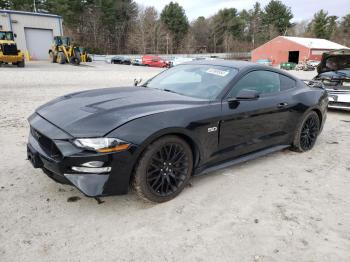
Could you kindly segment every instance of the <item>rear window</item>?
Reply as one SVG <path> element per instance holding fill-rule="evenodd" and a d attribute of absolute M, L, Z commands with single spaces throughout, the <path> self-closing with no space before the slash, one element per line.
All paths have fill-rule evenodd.
<path fill-rule="evenodd" d="M 290 89 L 295 87 L 296 85 L 296 81 L 292 79 L 289 77 L 282 75 L 280 75 L 280 91 L 282 91 Z"/>

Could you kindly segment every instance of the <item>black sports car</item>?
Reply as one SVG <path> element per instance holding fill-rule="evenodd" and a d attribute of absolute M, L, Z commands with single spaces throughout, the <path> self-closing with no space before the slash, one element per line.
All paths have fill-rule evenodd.
<path fill-rule="evenodd" d="M 252 63 L 227 61 L 198 61 L 177 66 L 162 72 L 141 86 L 101 89 L 70 94 L 56 99 L 38 108 L 34 114 L 29 117 L 30 129 L 28 148 L 28 158 L 36 168 L 41 168 L 49 176 L 59 182 L 74 185 L 87 196 L 103 196 L 127 193 L 131 184 L 141 198 L 156 202 L 162 202 L 172 199 L 182 191 L 192 175 L 198 175 L 254 158 L 288 147 L 301 152 L 311 150 L 325 122 L 328 99 L 325 89 L 310 86 L 283 71 Z"/>
<path fill-rule="evenodd" d="M 110 61 L 111 64 L 116 64 L 131 65 L 131 60 L 129 58 L 120 56 L 115 56 L 111 58 Z"/>

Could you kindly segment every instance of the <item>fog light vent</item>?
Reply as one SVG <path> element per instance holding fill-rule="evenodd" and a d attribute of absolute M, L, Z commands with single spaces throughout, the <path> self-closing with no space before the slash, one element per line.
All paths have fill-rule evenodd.
<path fill-rule="evenodd" d="M 81 166 L 86 167 L 102 167 L 104 164 L 104 162 L 100 161 L 90 161 L 92 162 L 87 162 L 83 164 L 81 164 Z"/>
<path fill-rule="evenodd" d="M 73 166 L 71 169 L 77 172 L 84 173 L 95 173 L 93 174 L 107 173 L 111 171 L 111 167 L 98 167 L 100 168 L 94 167 L 77 167 Z"/>

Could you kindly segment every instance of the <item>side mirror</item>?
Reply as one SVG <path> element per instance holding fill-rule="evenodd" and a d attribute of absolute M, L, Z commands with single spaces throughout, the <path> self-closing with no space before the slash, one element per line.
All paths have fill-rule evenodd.
<path fill-rule="evenodd" d="M 243 89 L 244 90 L 240 90 L 236 96 L 236 99 L 239 100 L 255 100 L 259 98 L 260 94 L 259 92 L 255 90 Z"/>
<path fill-rule="evenodd" d="M 134 81 L 134 85 L 135 87 L 139 85 L 142 81 L 141 77 L 138 81 L 135 77 Z"/>
<path fill-rule="evenodd" d="M 17 34 L 15 32 L 14 37 L 15 38 L 17 38 Z"/>

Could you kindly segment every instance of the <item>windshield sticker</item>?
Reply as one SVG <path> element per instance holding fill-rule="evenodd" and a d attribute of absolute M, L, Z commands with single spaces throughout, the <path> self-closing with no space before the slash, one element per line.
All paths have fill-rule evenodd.
<path fill-rule="evenodd" d="M 222 77 L 224 77 L 229 74 L 229 71 L 220 70 L 213 68 L 209 68 L 206 72 L 206 73 L 216 75 Z"/>

